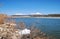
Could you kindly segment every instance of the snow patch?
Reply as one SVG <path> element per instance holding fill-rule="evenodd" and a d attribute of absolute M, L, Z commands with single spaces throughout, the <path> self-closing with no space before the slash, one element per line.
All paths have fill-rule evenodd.
<path fill-rule="evenodd" d="M 28 29 L 24 29 L 19 32 L 19 33 L 23 35 L 30 34 L 31 31 Z"/>

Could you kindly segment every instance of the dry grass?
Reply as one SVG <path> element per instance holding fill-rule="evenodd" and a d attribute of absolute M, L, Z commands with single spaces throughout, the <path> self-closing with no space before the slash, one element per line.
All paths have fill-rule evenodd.
<path fill-rule="evenodd" d="M 3 14 L 0 14 L 0 24 L 3 24 L 5 19 L 6 17 L 7 19 L 7 15 Z"/>
<path fill-rule="evenodd" d="M 3 28 L 3 30 L 0 29 L 0 36 L 1 38 L 0 39 L 49 39 L 51 38 L 44 33 L 40 31 L 42 30 L 40 30 L 34 27 L 34 25 L 30 28 L 31 32 L 31 33 L 27 35 L 23 35 L 21 36 L 18 32 L 20 31 L 16 28 L 14 27 L 16 26 L 10 25 L 12 23 L 15 24 L 15 21 L 11 20 L 13 21 L 10 20 L 9 22 L 10 24 L 8 24 L 4 25 L 4 20 L 5 22 L 6 15 L 2 14 L 0 14 L 0 28 Z M 22 29 L 26 28 L 26 26 L 24 22 L 21 22 L 18 24 L 20 29 Z M 8 21 L 8 20 L 7 19 L 7 21 Z M 1 26 L 1 24 L 2 24 L 2 25 Z M 16 31 L 17 31 L 17 32 L 16 33 Z M 52 36 L 52 38 L 53 38 L 53 37 Z"/>

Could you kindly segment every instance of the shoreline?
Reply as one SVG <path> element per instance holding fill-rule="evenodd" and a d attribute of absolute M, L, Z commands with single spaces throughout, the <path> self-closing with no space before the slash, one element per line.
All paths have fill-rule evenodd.
<path fill-rule="evenodd" d="M 60 20 L 60 17 L 33 17 L 36 18 L 59 18 Z"/>
<path fill-rule="evenodd" d="M 60 17 L 10 17 L 13 18 L 53 18 L 58 19 L 56 18 L 60 19 Z"/>

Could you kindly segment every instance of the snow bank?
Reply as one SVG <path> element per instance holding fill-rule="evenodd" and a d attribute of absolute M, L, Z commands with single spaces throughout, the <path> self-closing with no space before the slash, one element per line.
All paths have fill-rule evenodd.
<path fill-rule="evenodd" d="M 19 33 L 23 35 L 30 34 L 31 31 L 28 29 L 24 29 L 19 32 Z"/>

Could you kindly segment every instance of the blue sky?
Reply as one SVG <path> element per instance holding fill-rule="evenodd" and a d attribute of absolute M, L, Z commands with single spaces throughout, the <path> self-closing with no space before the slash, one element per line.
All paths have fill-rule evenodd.
<path fill-rule="evenodd" d="M 60 0 L 0 0 L 0 13 L 4 13 L 9 15 L 16 14 L 27 14 L 36 13 L 39 12 L 37 13 L 48 14 L 60 14 Z"/>

